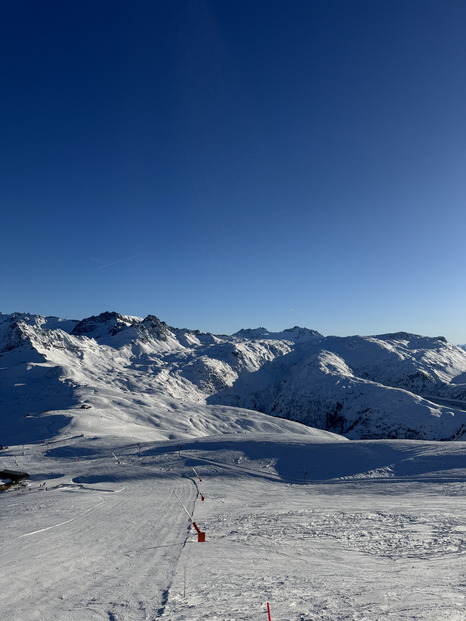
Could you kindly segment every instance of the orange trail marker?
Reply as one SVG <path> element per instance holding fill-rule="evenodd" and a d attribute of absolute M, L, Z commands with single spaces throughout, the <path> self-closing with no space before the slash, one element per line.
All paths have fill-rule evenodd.
<path fill-rule="evenodd" d="M 190 519 L 198 534 L 198 542 L 205 542 L 205 532 L 202 532 L 194 521 L 192 517 L 189 513 L 185 506 L 175 492 L 175 496 L 188 515 Z"/>
<path fill-rule="evenodd" d="M 196 530 L 198 534 L 198 542 L 205 542 L 205 532 L 202 532 L 194 521 L 192 523 Z"/>

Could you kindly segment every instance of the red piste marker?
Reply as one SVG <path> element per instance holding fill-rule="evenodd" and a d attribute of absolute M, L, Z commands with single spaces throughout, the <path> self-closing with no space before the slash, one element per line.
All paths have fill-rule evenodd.
<path fill-rule="evenodd" d="M 269 603 L 267 601 L 267 606 L 268 620 L 271 621 L 271 616 Z"/>
<path fill-rule="evenodd" d="M 196 522 L 193 521 L 192 523 L 198 534 L 198 542 L 205 542 L 205 532 L 202 532 L 197 525 Z"/>

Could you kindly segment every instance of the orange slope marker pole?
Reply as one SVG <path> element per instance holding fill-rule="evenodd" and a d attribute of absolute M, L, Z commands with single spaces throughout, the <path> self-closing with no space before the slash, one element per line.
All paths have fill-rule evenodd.
<path fill-rule="evenodd" d="M 202 532 L 197 525 L 196 522 L 193 521 L 192 523 L 198 534 L 198 542 L 205 542 L 205 532 Z"/>
<path fill-rule="evenodd" d="M 175 492 L 175 496 L 188 515 L 188 516 L 192 523 L 198 534 L 198 542 L 205 542 L 205 532 L 202 532 L 192 518 L 192 517 L 187 509 Z"/>

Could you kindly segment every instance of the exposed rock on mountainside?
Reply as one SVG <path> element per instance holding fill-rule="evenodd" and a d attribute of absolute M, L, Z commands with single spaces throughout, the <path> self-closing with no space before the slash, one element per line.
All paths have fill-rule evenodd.
<path fill-rule="evenodd" d="M 84 319 L 76 324 L 71 333 L 74 336 L 85 335 L 89 337 L 94 337 L 98 338 L 104 335 L 114 336 L 129 326 L 134 325 L 140 322 L 132 318 L 123 316 L 115 312 L 105 312 L 97 316 L 93 316 Z"/>
<path fill-rule="evenodd" d="M 153 315 L 142 319 L 105 311 L 100 315 L 78 321 L 24 314 L 0 315 L 0 338 L 2 409 L 5 417 L 33 414 L 43 408 L 58 410 L 82 403 L 95 405 L 87 416 L 98 416 L 99 399 L 111 402 L 113 416 L 142 416 L 156 423 L 162 413 L 175 412 L 180 403 L 185 408 L 195 404 L 238 406 L 293 420 L 355 438 L 385 438 L 460 439 L 466 437 L 466 413 L 461 409 L 466 398 L 466 351 L 450 344 L 442 337 L 430 338 L 403 332 L 375 336 L 325 337 L 316 331 L 297 327 L 274 333 L 262 328 L 241 330 L 232 336 L 216 335 L 171 327 Z"/>

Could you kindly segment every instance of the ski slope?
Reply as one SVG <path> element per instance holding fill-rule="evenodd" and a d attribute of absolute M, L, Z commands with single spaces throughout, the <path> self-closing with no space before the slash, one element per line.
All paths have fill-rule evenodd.
<path fill-rule="evenodd" d="M 351 441 L 274 418 L 275 427 L 266 431 L 249 424 L 248 428 L 173 441 L 132 441 L 105 433 L 100 421 L 91 435 L 71 435 L 71 429 L 44 442 L 12 446 L 0 452 L 1 467 L 28 471 L 32 475 L 27 485 L 0 493 L 0 549 L 3 570 L 0 579 L 0 618 L 5 621 L 170 620 L 243 621 L 267 619 L 266 605 L 269 601 L 273 621 L 360 620 L 465 620 L 466 546 L 466 443 L 407 441 Z M 206 534 L 206 543 L 198 543 L 192 518 Z"/>

